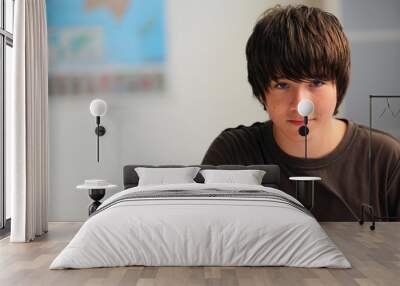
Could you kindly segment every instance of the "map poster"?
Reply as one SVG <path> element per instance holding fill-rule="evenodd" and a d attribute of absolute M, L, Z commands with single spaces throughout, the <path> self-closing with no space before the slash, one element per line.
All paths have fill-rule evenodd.
<path fill-rule="evenodd" d="M 46 0 L 47 9 L 49 60 L 49 95 L 68 95 L 116 93 L 131 93 L 147 91 L 160 91 L 164 89 L 165 75 L 164 69 L 165 63 L 164 0 Z"/>

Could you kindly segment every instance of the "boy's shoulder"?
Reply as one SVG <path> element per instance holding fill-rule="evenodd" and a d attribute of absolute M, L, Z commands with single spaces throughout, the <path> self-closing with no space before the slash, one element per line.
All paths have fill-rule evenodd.
<path fill-rule="evenodd" d="M 243 125 L 239 125 L 235 127 L 228 128 L 222 131 L 221 134 L 223 136 L 244 137 L 252 137 L 263 136 L 265 133 L 267 129 L 272 123 L 271 121 L 268 121 L 264 122 L 256 122 L 252 124 L 249 126 Z"/>
<path fill-rule="evenodd" d="M 216 139 L 219 141 L 224 142 L 225 145 L 234 146 L 241 149 L 257 149 L 263 146 L 262 148 L 266 148 L 268 142 L 270 142 L 272 131 L 272 121 L 267 121 L 263 122 L 256 122 L 248 126 L 244 125 L 239 125 L 235 127 L 228 128 L 222 131 Z"/>
<path fill-rule="evenodd" d="M 361 124 L 359 124 L 352 122 L 357 130 L 357 134 L 360 140 L 367 141 L 369 142 L 371 136 L 372 145 L 377 144 L 379 144 L 377 146 L 391 147 L 395 149 L 400 148 L 400 141 L 392 135 L 384 131 L 372 128 L 370 133 L 370 128 Z"/>
<path fill-rule="evenodd" d="M 400 161 L 400 140 L 396 138 L 392 135 L 384 131 L 376 129 L 371 129 L 363 125 L 352 122 L 349 124 L 353 124 L 353 128 L 355 128 L 355 136 L 354 140 L 355 144 L 361 147 L 368 148 L 371 142 L 371 149 L 373 156 L 377 156 L 377 155 L 385 157 L 391 160 L 395 160 Z"/>

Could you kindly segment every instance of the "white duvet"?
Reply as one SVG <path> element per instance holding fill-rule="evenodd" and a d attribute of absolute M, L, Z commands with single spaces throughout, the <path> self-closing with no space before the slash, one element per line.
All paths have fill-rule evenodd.
<path fill-rule="evenodd" d="M 50 269 L 103 267 L 135 265 L 156 266 L 192 266 L 196 265 L 233 266 L 281 266 L 351 268 L 350 264 L 341 252 L 326 234 L 314 217 L 290 205 L 254 198 L 173 198 L 159 198 L 134 201 L 125 201 L 106 207 L 111 202 L 131 192 L 174 190 L 201 190 L 205 188 L 216 188 L 230 191 L 235 190 L 256 189 L 284 196 L 298 203 L 294 198 L 276 189 L 257 186 L 230 184 L 182 184 L 174 185 L 135 187 L 116 194 L 105 201 L 100 207 L 105 209 L 87 220 L 72 240 L 50 265 Z"/>

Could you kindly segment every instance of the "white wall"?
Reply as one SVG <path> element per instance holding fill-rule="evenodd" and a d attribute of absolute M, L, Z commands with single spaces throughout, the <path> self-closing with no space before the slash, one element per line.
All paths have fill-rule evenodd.
<path fill-rule="evenodd" d="M 347 95 L 344 101 L 346 105 L 345 116 L 355 121 L 368 126 L 369 122 L 369 94 L 384 95 L 400 95 L 400 88 L 399 84 L 400 74 L 400 0 L 384 0 L 380 1 L 370 0 L 353 0 L 351 1 L 342 1 L 342 22 L 351 44 L 352 52 L 352 75 Z M 387 111 L 380 119 L 379 116 L 385 108 L 386 100 L 376 99 L 373 104 L 373 127 L 389 132 L 395 137 L 400 138 L 400 116 L 394 117 Z M 394 99 L 389 102 L 394 114 L 400 111 L 400 99 Z"/>
<path fill-rule="evenodd" d="M 201 162 L 203 156 L 212 140 L 225 128 L 267 120 L 266 115 L 261 106 L 252 96 L 247 79 L 245 52 L 245 45 L 258 16 L 276 2 L 259 0 L 248 1 L 214 0 L 192 1 L 166 0 L 167 12 L 166 22 L 167 32 L 167 90 L 161 94 L 140 94 L 100 96 L 108 102 L 109 111 L 102 121 L 107 130 L 100 143 L 101 153 L 99 165 L 96 161 L 96 138 L 94 133 L 95 121 L 89 113 L 89 104 L 94 96 L 50 96 L 49 101 L 50 139 L 50 166 L 49 221 L 81 221 L 87 219 L 87 207 L 90 202 L 86 191 L 76 191 L 75 186 L 89 178 L 103 178 L 117 184 L 122 188 L 122 167 L 127 164 L 196 164 Z"/>
<path fill-rule="evenodd" d="M 94 134 L 94 118 L 90 116 L 88 108 L 93 96 L 55 96 L 49 98 L 50 128 L 50 174 L 49 221 L 81 221 L 87 217 L 87 205 L 91 202 L 85 191 L 75 191 L 75 186 L 88 178 L 104 178 L 122 187 L 122 169 L 125 164 L 191 164 L 200 163 L 205 152 L 211 142 L 224 128 L 266 120 L 266 114 L 253 97 L 247 80 L 246 63 L 244 50 L 247 39 L 258 16 L 268 7 L 274 5 L 277 1 L 259 0 L 247 1 L 243 0 L 195 1 L 165 0 L 167 8 L 166 24 L 167 30 L 167 90 L 161 94 L 110 95 L 101 97 L 109 103 L 109 111 L 102 122 L 108 132 L 101 140 L 101 163 L 96 163 L 96 138 Z M 367 123 L 367 95 L 371 93 L 399 93 L 398 82 L 399 76 L 399 6 L 396 0 L 375 1 L 371 0 L 333 1 L 325 0 L 321 2 L 309 0 L 304 2 L 326 8 L 340 17 L 351 42 L 353 67 L 351 84 L 341 113 L 358 122 Z M 288 0 L 279 2 L 296 4 L 301 1 Z"/>

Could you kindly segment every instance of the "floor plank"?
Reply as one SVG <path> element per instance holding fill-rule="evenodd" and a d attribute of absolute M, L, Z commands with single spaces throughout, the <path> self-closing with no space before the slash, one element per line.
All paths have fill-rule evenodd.
<path fill-rule="evenodd" d="M 81 223 L 49 223 L 49 233 L 31 243 L 10 243 L 8 238 L 0 240 L 0 285 L 4 286 L 35 285 L 83 285 L 87 286 L 96 285 L 177 286 L 183 285 L 206 286 L 226 285 L 233 286 L 298 285 L 312 286 L 321 285 L 390 285 L 400 285 L 398 274 L 400 270 L 400 222 L 378 223 L 375 231 L 370 231 L 368 224 L 361 226 L 356 223 L 322 223 L 323 228 L 343 252 L 352 264 L 353 269 L 316 269 L 281 267 L 145 267 L 141 266 L 91 269 L 79 270 L 64 270 L 50 271 L 48 267 L 57 254 L 64 248 L 81 226 Z"/>

